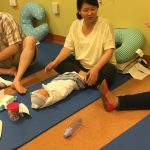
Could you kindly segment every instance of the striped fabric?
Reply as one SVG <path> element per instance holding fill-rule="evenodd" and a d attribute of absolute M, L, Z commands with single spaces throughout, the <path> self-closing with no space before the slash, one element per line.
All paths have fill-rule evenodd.
<path fill-rule="evenodd" d="M 7 13 L 0 12 L 0 44 L 1 48 L 0 48 L 1 50 L 13 44 L 20 42 L 22 42 L 25 37 L 25 36 L 22 31 L 18 24 L 15 21 L 11 15 Z"/>
<path fill-rule="evenodd" d="M 65 73 L 61 75 L 60 75 L 53 80 L 72 80 L 76 82 L 77 84 L 77 89 L 79 90 L 80 89 L 84 89 L 86 87 L 85 83 L 79 74 L 75 72 L 67 72 Z"/>

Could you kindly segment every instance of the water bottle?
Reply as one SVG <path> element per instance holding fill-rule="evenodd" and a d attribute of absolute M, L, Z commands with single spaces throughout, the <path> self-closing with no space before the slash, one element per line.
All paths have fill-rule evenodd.
<path fill-rule="evenodd" d="M 65 139 L 66 138 L 70 136 L 80 127 L 82 123 L 82 119 L 80 118 L 76 118 L 69 126 L 65 131 L 64 134 Z"/>

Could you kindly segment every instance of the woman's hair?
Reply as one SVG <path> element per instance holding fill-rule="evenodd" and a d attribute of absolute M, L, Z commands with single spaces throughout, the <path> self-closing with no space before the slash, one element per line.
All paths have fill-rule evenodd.
<path fill-rule="evenodd" d="M 83 4 L 86 3 L 97 7 L 98 9 L 99 7 L 99 5 L 98 0 L 77 0 L 77 11 L 78 11 L 76 15 L 78 19 L 82 19 L 82 17 L 79 13 L 79 12 L 81 9 Z"/>

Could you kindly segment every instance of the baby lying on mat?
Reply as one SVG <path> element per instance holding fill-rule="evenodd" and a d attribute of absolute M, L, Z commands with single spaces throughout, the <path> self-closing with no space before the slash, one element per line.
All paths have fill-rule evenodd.
<path fill-rule="evenodd" d="M 82 76 L 75 72 L 67 72 L 63 74 L 58 76 L 52 80 L 52 81 L 45 85 L 46 84 L 42 84 L 42 88 L 32 92 L 31 95 L 31 101 L 32 105 L 31 107 L 35 109 L 43 108 L 53 104 L 63 99 L 70 94 L 73 90 L 78 90 L 83 89 L 87 86 L 86 85 L 82 77 Z"/>

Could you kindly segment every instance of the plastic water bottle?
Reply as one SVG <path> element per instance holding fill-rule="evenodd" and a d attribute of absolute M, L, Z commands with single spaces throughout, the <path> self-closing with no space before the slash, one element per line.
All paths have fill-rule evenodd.
<path fill-rule="evenodd" d="M 78 118 L 74 120 L 65 131 L 64 134 L 65 139 L 66 138 L 70 136 L 80 127 L 82 123 L 82 119 L 80 118 Z"/>

